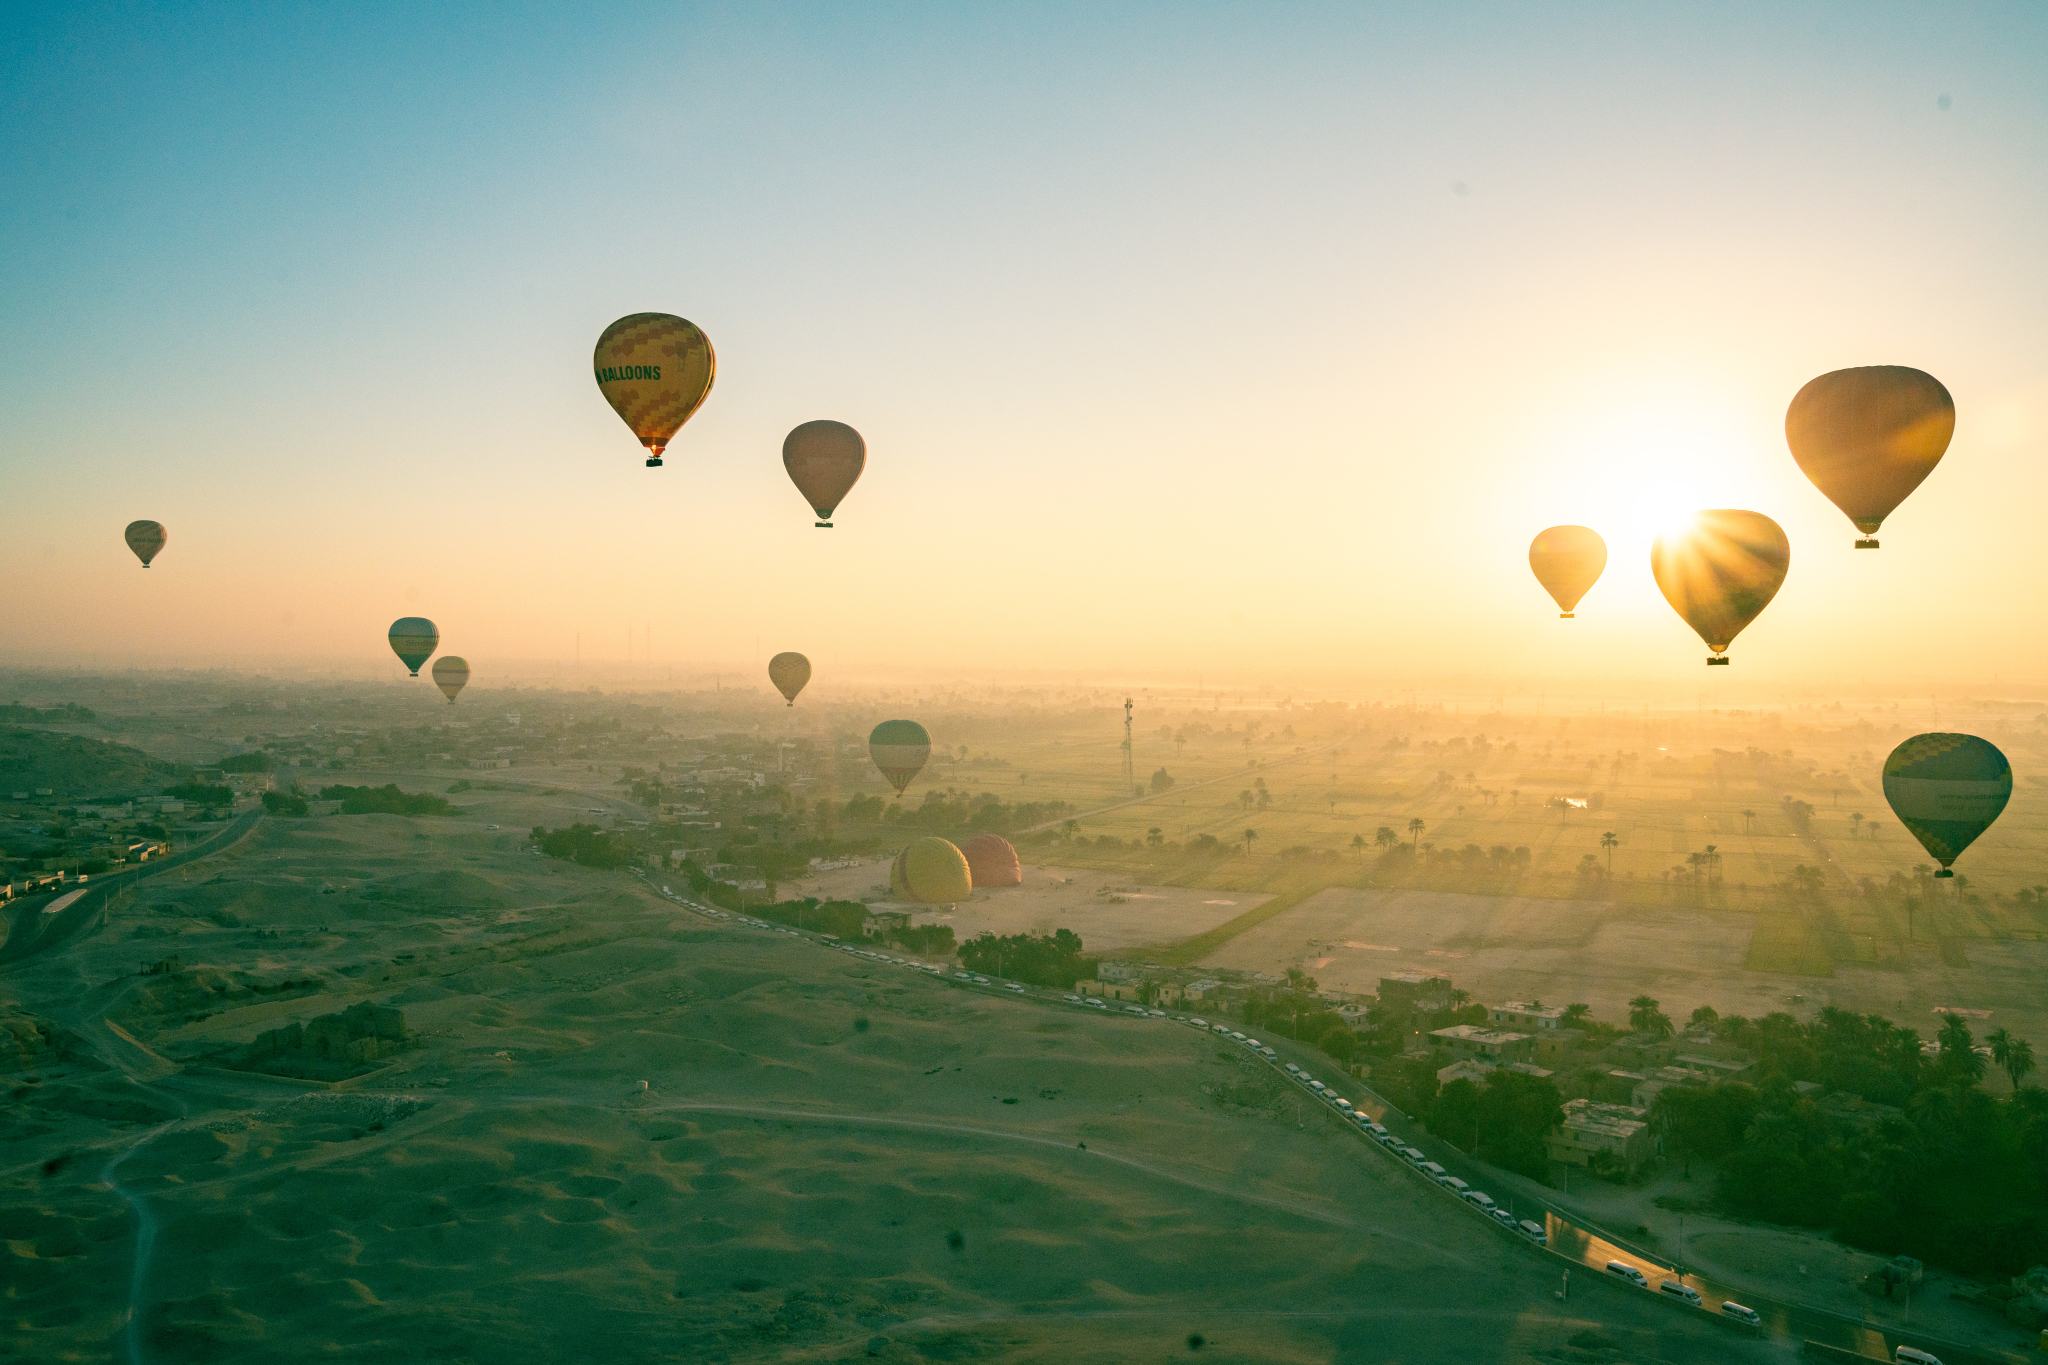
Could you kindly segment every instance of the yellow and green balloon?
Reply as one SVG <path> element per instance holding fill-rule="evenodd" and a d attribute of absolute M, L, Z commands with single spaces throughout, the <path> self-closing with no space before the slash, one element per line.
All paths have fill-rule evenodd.
<path fill-rule="evenodd" d="M 1976 736 L 1952 733 L 1926 733 L 1905 740 L 1886 758 L 1882 779 L 1885 796 L 1894 813 L 1941 867 L 1936 877 L 1952 878 L 1951 863 L 1999 817 L 2010 797 L 2013 783 L 2009 762 L 1997 747 Z"/>
<path fill-rule="evenodd" d="M 620 318 L 605 329 L 596 346 L 593 361 L 596 380 L 603 396 L 647 450 L 649 467 L 661 466 L 666 445 L 704 402 L 715 380 L 716 356 L 705 332 L 684 318 L 664 313 L 641 313 Z"/>
<path fill-rule="evenodd" d="M 919 723 L 908 720 L 888 720 L 875 727 L 869 741 L 871 759 L 899 796 L 927 763 L 930 751 L 929 735 Z"/>
<path fill-rule="evenodd" d="M 425 618 L 409 617 L 394 622 L 388 633 L 388 641 L 394 652 L 410 670 L 410 676 L 417 677 L 419 668 L 438 648 L 440 638 L 438 629 L 432 621 Z"/>

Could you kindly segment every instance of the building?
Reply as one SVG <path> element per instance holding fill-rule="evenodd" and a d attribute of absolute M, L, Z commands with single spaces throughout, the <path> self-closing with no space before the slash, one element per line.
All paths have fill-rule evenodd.
<path fill-rule="evenodd" d="M 1533 1052 L 1533 1037 L 1527 1034 L 1489 1029 L 1478 1025 L 1465 1024 L 1434 1030 L 1428 1035 L 1437 1045 L 1447 1048 L 1458 1060 L 1474 1060 L 1496 1066 L 1514 1062 L 1530 1062 Z"/>
<path fill-rule="evenodd" d="M 1534 1035 L 1534 1049 L 1537 1062 L 1552 1063 L 1564 1060 L 1572 1050 L 1584 1043 L 1586 1036 L 1585 1030 L 1571 1028 L 1558 1028 L 1538 1031 Z"/>
<path fill-rule="evenodd" d="M 1538 1003 L 1507 1002 L 1502 1004 L 1488 1007 L 1489 1022 L 1505 1028 L 1532 1032 L 1561 1029 L 1565 1006 L 1543 1006 Z"/>
<path fill-rule="evenodd" d="M 1475 1084 L 1482 1085 L 1494 1069 L 1482 1063 L 1469 1060 L 1459 1060 L 1437 1070 L 1436 1077 L 1440 1085 L 1447 1085 L 1453 1081 L 1462 1079 L 1471 1081 Z"/>
<path fill-rule="evenodd" d="M 1383 1009 L 1409 1014 L 1433 1012 L 1451 1007 L 1452 983 L 1450 977 L 1436 973 L 1406 972 L 1379 979 L 1378 999 Z"/>
<path fill-rule="evenodd" d="M 1631 1173 L 1648 1161 L 1656 1149 L 1645 1111 L 1634 1107 L 1604 1104 L 1581 1098 L 1566 1102 L 1563 1124 L 1547 1136 L 1546 1143 L 1551 1160 L 1564 1164 L 1591 1167 L 1603 1152 L 1615 1163 Z"/>
<path fill-rule="evenodd" d="M 1658 1092 L 1675 1086 L 1706 1086 L 1718 1078 L 1709 1073 L 1685 1067 L 1662 1066 L 1649 1073 L 1632 1088 L 1631 1101 L 1634 1106 L 1646 1110 L 1651 1108 Z"/>
<path fill-rule="evenodd" d="M 1674 1057 L 1675 1064 L 1692 1068 L 1708 1074 L 1716 1080 L 1732 1080 L 1750 1070 L 1752 1064 L 1746 1060 L 1710 1057 L 1691 1054 L 1679 1054 Z"/>
<path fill-rule="evenodd" d="M 862 928 L 864 933 L 871 935 L 879 932 L 910 927 L 912 911 L 883 909 L 870 907 L 863 917 Z"/>

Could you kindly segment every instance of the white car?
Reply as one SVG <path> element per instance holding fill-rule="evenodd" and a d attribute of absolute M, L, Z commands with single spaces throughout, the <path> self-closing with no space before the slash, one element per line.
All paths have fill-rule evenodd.
<path fill-rule="evenodd" d="M 1702 1297 L 1697 1290 L 1674 1279 L 1663 1281 L 1658 1287 L 1659 1293 L 1685 1301 L 1695 1307 L 1702 1307 Z"/>
<path fill-rule="evenodd" d="M 974 979 L 970 973 L 960 971 L 953 974 L 956 979 L 970 982 Z"/>
<path fill-rule="evenodd" d="M 1063 997 L 1067 1002 L 1074 1003 L 1081 1003 L 1081 997 L 1072 994 L 1068 994 Z"/>
<path fill-rule="evenodd" d="M 1124 1006 L 1124 1012 L 1141 1017 L 1145 1017 L 1146 1011 L 1142 1008 L 1134 1005 Z"/>
<path fill-rule="evenodd" d="M 1105 1002 L 1099 998 L 1091 998 L 1086 1001 L 1086 1005 L 1106 1011 L 1107 1007 Z"/>
<path fill-rule="evenodd" d="M 1625 1262 L 1611 1260 L 1604 1265 L 1606 1273 L 1631 1283 L 1640 1288 L 1648 1289 L 1648 1280 L 1639 1268 Z"/>
<path fill-rule="evenodd" d="M 1198 1017 L 1191 1017 L 1186 1021 L 1193 1026 L 1201 1028 L 1205 1028 L 1209 1027 L 1206 1021 Z"/>
<path fill-rule="evenodd" d="M 1015 983 L 1007 983 L 1005 989 L 1018 993 L 1024 993 L 1025 987 Z"/>
<path fill-rule="evenodd" d="M 1493 1218 L 1504 1226 L 1512 1228 L 1518 1227 L 1518 1221 L 1512 1213 L 1505 1209 L 1497 1207 L 1489 1211 Z"/>
<path fill-rule="evenodd" d="M 1157 1017 L 1161 1018 L 1166 1017 L 1165 1012 L 1160 1010 L 1155 1009 L 1147 1011 L 1148 1017 Z"/>
<path fill-rule="evenodd" d="M 1540 1246 L 1547 1246 L 1548 1240 L 1546 1230 L 1542 1225 L 1530 1220 L 1521 1220 L 1518 1225 L 1518 1229 L 1527 1239 Z"/>
<path fill-rule="evenodd" d="M 1719 1311 L 1725 1316 L 1753 1327 L 1762 1326 L 1760 1315 L 1752 1309 L 1733 1301 L 1723 1301 Z"/>
<path fill-rule="evenodd" d="M 974 984 L 991 984 L 989 979 L 983 976 L 977 975 L 972 978 Z"/>

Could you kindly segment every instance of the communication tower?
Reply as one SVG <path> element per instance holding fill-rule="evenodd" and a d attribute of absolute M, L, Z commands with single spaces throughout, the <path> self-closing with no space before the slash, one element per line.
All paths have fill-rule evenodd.
<path fill-rule="evenodd" d="M 1132 732 L 1132 715 L 1133 701 L 1128 695 L 1123 705 L 1125 711 L 1123 748 L 1123 778 L 1126 787 L 1135 787 L 1134 752 Z"/>

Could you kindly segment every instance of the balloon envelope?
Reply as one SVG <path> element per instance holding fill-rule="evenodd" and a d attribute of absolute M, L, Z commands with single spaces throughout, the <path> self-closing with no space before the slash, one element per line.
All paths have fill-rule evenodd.
<path fill-rule="evenodd" d="M 781 652 L 769 661 L 768 670 L 772 683 L 792 706 L 796 697 L 807 684 L 811 676 L 811 666 L 806 656 L 796 652 Z"/>
<path fill-rule="evenodd" d="M 455 702 L 457 695 L 467 684 L 470 674 L 469 664 L 461 656 L 443 656 L 435 660 L 431 671 L 433 680 L 451 704 Z"/>
<path fill-rule="evenodd" d="M 858 480 L 865 465 L 865 444 L 858 431 L 847 425 L 830 419 L 807 422 L 791 430 L 783 444 L 783 459 L 790 478 L 818 515 L 818 525 L 829 527 L 834 510 Z"/>
<path fill-rule="evenodd" d="M 1735 638 L 1769 604 L 1783 583 L 1789 564 L 1789 544 L 1781 528 L 1769 517 L 1750 511 L 1721 509 L 1697 512 L 1689 528 L 1657 537 L 1651 553 L 1653 575 L 1668 603 L 1700 636 L 1718 658 Z"/>
<path fill-rule="evenodd" d="M 1537 580 L 1557 603 L 1562 617 L 1572 617 L 1578 602 L 1600 577 L 1606 565 L 1607 549 L 1601 537 L 1589 528 L 1575 525 L 1550 527 L 1539 533 L 1529 547 L 1529 562 Z"/>
<path fill-rule="evenodd" d="M 437 650 L 440 637 L 436 625 L 425 618 L 409 617 L 393 622 L 388 635 L 389 643 L 396 654 L 408 667 L 411 676 L 418 677 L 418 668 Z"/>
<path fill-rule="evenodd" d="M 923 837 L 906 846 L 892 865 L 890 882 L 892 894 L 899 898 L 934 904 L 953 903 L 967 899 L 973 886 L 967 860 L 960 849 L 942 838 Z"/>
<path fill-rule="evenodd" d="M 1995 821 L 2006 805 L 2012 791 L 2011 767 L 2001 751 L 1980 737 L 1951 733 L 1926 733 L 1907 739 L 1888 756 L 1883 769 L 1883 791 L 1894 813 L 1942 867 L 1938 876 L 1948 877 L 1950 864 Z"/>
<path fill-rule="evenodd" d="M 130 523 L 125 529 L 124 537 L 129 548 L 141 561 L 144 568 L 150 567 L 151 560 L 159 553 L 167 542 L 167 532 L 160 522 L 149 520 L 138 520 Z"/>
<path fill-rule="evenodd" d="M 1870 366 L 1834 371 L 1811 380 L 1793 398 L 1784 420 L 1788 445 L 1802 472 L 1867 536 L 1874 535 L 1886 517 L 1925 479 L 1945 453 L 1955 426 L 1954 400 L 1940 382 L 1920 370 L 1901 366 Z M 1858 544 L 1859 548 L 1877 548 L 1874 540 Z"/>
<path fill-rule="evenodd" d="M 662 313 L 640 313 L 621 318 L 606 328 L 596 345 L 593 362 L 596 379 L 603 395 L 648 451 L 648 466 L 660 466 L 665 445 L 706 399 L 715 379 L 715 354 L 706 334 L 684 318 Z"/>
<path fill-rule="evenodd" d="M 1021 884 L 1021 865 L 1015 849 L 1007 839 L 992 833 L 978 833 L 959 846 L 967 860 L 973 885 L 977 887 L 1012 886 Z"/>
<path fill-rule="evenodd" d="M 920 724 L 907 720 L 889 720 L 875 727 L 870 736 L 870 753 L 873 761 L 899 795 L 922 769 L 929 757 L 930 743 L 928 734 Z"/>

